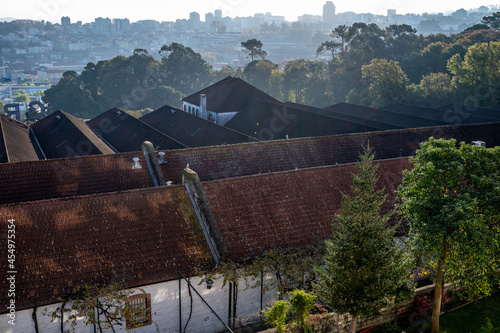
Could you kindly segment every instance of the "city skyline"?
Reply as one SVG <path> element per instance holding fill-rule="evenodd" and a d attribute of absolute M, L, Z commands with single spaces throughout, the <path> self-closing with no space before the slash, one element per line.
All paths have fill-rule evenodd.
<path fill-rule="evenodd" d="M 9 2 L 2 5 L 2 18 L 42 20 L 59 23 L 62 16 L 69 16 L 72 22 L 80 21 L 87 22 L 93 22 L 95 17 L 127 18 L 131 21 L 145 20 L 150 19 L 160 21 L 174 21 L 178 19 L 189 19 L 190 12 L 198 12 L 203 20 L 206 13 L 221 9 L 224 16 L 236 17 L 241 16 L 245 17 L 252 16 L 256 13 L 264 13 L 268 12 L 278 16 L 284 16 L 287 21 L 296 21 L 298 16 L 305 14 L 322 15 L 322 10 L 326 0 L 313 0 L 306 3 L 298 3 L 288 7 L 283 1 L 272 2 L 260 0 L 214 0 L 210 1 L 192 0 L 184 1 L 182 5 L 175 4 L 171 1 L 145 0 L 138 2 L 131 2 L 125 6 L 123 2 L 109 1 L 105 2 L 93 0 L 81 1 L 77 2 L 68 0 L 22 0 L 15 2 Z M 358 13 L 369 13 L 385 15 L 388 9 L 395 9 L 398 14 L 412 13 L 417 14 L 427 13 L 452 12 L 462 8 L 468 9 L 486 6 L 499 5 L 493 0 L 485 0 L 472 6 L 468 0 L 446 1 L 438 2 L 427 0 L 423 0 L 419 2 L 404 0 L 394 0 L 358 1 L 338 0 L 334 2 L 337 13 L 352 11 Z"/>

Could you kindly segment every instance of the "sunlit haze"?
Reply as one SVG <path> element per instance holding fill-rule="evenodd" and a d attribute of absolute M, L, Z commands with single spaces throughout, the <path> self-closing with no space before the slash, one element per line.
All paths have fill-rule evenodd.
<path fill-rule="evenodd" d="M 26 0 L 10 1 L 4 0 L 1 6 L 0 18 L 32 19 L 59 22 L 62 16 L 69 16 L 73 22 L 77 21 L 92 22 L 96 17 L 127 18 L 132 21 L 147 19 L 153 19 L 159 21 L 174 21 L 178 19 L 189 19 L 189 12 L 198 12 L 204 21 L 204 14 L 218 9 L 222 10 L 224 16 L 252 16 L 256 13 L 263 13 L 270 12 L 274 15 L 284 16 L 288 21 L 296 21 L 298 16 L 305 14 L 321 15 L 325 0 L 311 0 L 298 2 L 282 1 L 256 0 L 198 0 L 168 1 L 150 0 L 133 1 L 71 0 Z M 465 0 L 448 0 L 444 1 L 426 0 L 415 1 L 401 0 L 376 0 L 368 1 L 338 0 L 332 2 L 335 4 L 337 13 L 350 11 L 358 13 L 371 13 L 385 15 L 388 9 L 395 9 L 398 14 L 413 13 L 449 13 L 461 8 L 467 9 L 476 8 L 482 6 L 498 5 L 498 1 L 494 0 L 475 1 Z"/>

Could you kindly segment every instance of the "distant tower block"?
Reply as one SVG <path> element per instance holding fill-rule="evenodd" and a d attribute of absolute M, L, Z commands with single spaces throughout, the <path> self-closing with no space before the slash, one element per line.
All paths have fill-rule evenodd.
<path fill-rule="evenodd" d="M 61 19 L 61 25 L 64 26 L 69 26 L 71 24 L 71 20 L 70 17 L 66 16 L 63 16 Z"/>
<path fill-rule="evenodd" d="M 323 7 L 323 14 L 322 18 L 323 22 L 334 22 L 335 20 L 335 6 L 333 2 L 331 1 L 327 1 Z"/>
<path fill-rule="evenodd" d="M 215 19 L 217 19 L 215 20 L 222 19 L 222 10 L 218 9 L 214 11 L 215 15 Z"/>

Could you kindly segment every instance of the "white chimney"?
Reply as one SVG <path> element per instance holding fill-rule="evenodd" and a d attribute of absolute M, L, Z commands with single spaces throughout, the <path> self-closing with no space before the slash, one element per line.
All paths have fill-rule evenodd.
<path fill-rule="evenodd" d="M 138 157 L 134 157 L 133 159 L 133 163 L 132 168 L 133 170 L 137 169 L 141 169 L 142 167 L 139 162 L 139 158 Z"/>
<path fill-rule="evenodd" d="M 200 117 L 204 119 L 207 119 L 207 101 L 206 94 L 200 94 Z"/>
<path fill-rule="evenodd" d="M 158 163 L 161 164 L 165 164 L 168 162 L 164 160 L 165 153 L 163 152 L 159 152 L 158 155 Z"/>
<path fill-rule="evenodd" d="M 472 141 L 472 145 L 477 146 L 479 146 L 486 147 L 486 143 L 484 141 L 480 141 L 478 140 L 476 141 Z"/>

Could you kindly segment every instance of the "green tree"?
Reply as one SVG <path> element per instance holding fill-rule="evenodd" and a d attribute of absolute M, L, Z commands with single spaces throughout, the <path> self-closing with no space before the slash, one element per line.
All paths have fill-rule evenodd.
<path fill-rule="evenodd" d="M 316 51 L 317 55 L 322 54 L 326 52 L 330 52 L 331 54 L 332 60 L 335 56 L 335 52 L 340 49 L 343 50 L 343 44 L 342 42 L 330 41 L 323 41 L 318 47 Z"/>
<path fill-rule="evenodd" d="M 379 107 L 401 102 L 405 99 L 406 86 L 408 82 L 407 76 L 402 70 L 398 62 L 388 61 L 385 59 L 373 59 L 369 65 L 362 66 L 362 75 L 365 91 L 366 100 L 363 104 Z"/>
<path fill-rule="evenodd" d="M 264 60 L 268 53 L 266 51 L 262 50 L 263 44 L 260 40 L 254 38 L 240 43 L 243 48 L 243 52 L 247 53 L 251 58 L 253 62 L 255 57 L 257 56 Z"/>
<path fill-rule="evenodd" d="M 405 172 L 399 191 L 401 213 L 410 226 L 410 237 L 415 253 L 422 257 L 422 261 L 430 266 L 435 284 L 432 320 L 432 333 L 438 332 L 441 303 L 442 287 L 445 279 L 449 282 L 455 282 L 463 286 L 470 297 L 490 293 L 494 285 L 492 279 L 498 276 L 499 227 L 498 220 L 500 212 L 500 148 L 486 148 L 463 143 L 458 148 L 455 140 L 447 140 L 430 138 L 428 142 L 422 142 L 415 158 L 410 158 L 414 169 Z"/>
<path fill-rule="evenodd" d="M 5 115 L 4 108 L 5 105 L 3 101 L 1 99 L 0 101 L 0 114 L 1 114 Z"/>
<path fill-rule="evenodd" d="M 30 102 L 30 98 L 28 94 L 26 93 L 18 93 L 14 99 L 15 102 Z"/>
<path fill-rule="evenodd" d="M 60 109 L 69 113 L 79 118 L 88 118 L 96 115 L 101 111 L 93 109 L 94 103 L 91 93 L 83 87 L 76 72 L 72 71 L 63 72 L 63 76 L 57 85 L 53 86 L 45 91 L 43 96 L 43 100 L 48 103 L 48 109 L 49 113 Z"/>
<path fill-rule="evenodd" d="M 211 80 L 211 66 L 202 58 L 200 54 L 193 51 L 190 47 L 186 47 L 178 43 L 162 46 L 161 50 L 162 58 L 161 68 L 164 75 L 164 85 L 167 85 L 180 92 L 187 95 L 196 91 L 209 84 Z"/>
<path fill-rule="evenodd" d="M 249 63 L 244 69 L 244 77 L 248 82 L 269 94 L 270 83 L 269 81 L 273 71 L 278 68 L 278 65 L 273 63 L 268 60 L 264 60 L 256 61 L 256 60 Z"/>
<path fill-rule="evenodd" d="M 450 75 L 445 73 L 431 73 L 428 75 L 424 76 L 418 85 L 413 84 L 408 87 L 408 103 L 416 105 L 421 105 L 429 107 L 437 105 L 444 105 L 452 103 L 456 98 L 456 92 Z"/>
<path fill-rule="evenodd" d="M 483 18 L 481 22 L 486 25 L 493 29 L 498 30 L 500 30 L 500 12 L 497 12 L 490 16 L 484 17 Z"/>
<path fill-rule="evenodd" d="M 500 87 L 500 42 L 492 42 L 488 43 L 476 44 L 468 48 L 467 52 L 463 58 L 458 54 L 454 55 L 448 62 L 448 69 L 454 75 L 453 80 L 457 87 L 459 94 L 464 97 L 464 104 L 471 104 L 467 100 L 472 99 L 474 104 L 489 107 L 496 107 L 500 102 L 500 90 L 497 88 Z"/>
<path fill-rule="evenodd" d="M 396 302 L 408 298 L 413 290 L 413 284 L 409 278 L 410 264 L 409 258 L 399 247 L 394 237 L 396 227 L 386 227 L 393 211 L 380 215 L 381 207 L 386 198 L 382 189 L 376 190 L 378 179 L 376 172 L 377 166 L 373 165 L 374 154 L 368 146 L 360 156 L 360 160 L 356 166 L 357 173 L 353 174 L 352 196 L 342 193 L 341 212 L 336 215 L 332 226 L 333 232 L 331 238 L 325 242 L 327 247 L 323 267 L 318 267 L 316 271 L 318 278 L 316 286 L 316 293 L 320 299 L 333 309 L 341 313 L 349 313 L 353 318 L 351 324 L 351 332 L 356 332 L 357 318 L 361 316 L 370 317 L 380 314 L 381 309 L 391 304 L 396 296 Z"/>

